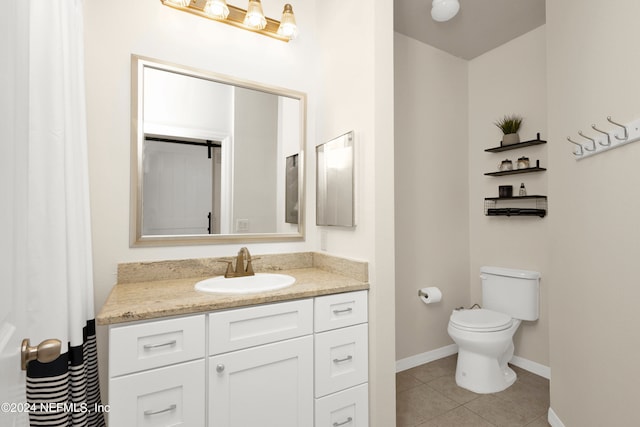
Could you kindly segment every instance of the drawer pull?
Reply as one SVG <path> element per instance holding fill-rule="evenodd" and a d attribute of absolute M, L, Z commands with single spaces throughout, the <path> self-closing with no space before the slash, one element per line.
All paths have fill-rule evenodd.
<path fill-rule="evenodd" d="M 337 427 L 345 425 L 351 422 L 353 419 L 352 417 L 348 417 L 345 421 L 338 423 L 340 422 L 335 422 L 333 423 L 333 427 Z"/>
<path fill-rule="evenodd" d="M 169 412 L 176 410 L 177 406 L 176 404 L 173 404 L 168 407 L 164 409 L 155 411 L 151 410 L 148 410 L 144 411 L 144 415 L 147 416 L 152 416 L 161 414 Z"/>
<path fill-rule="evenodd" d="M 175 346 L 177 343 L 176 339 L 168 342 L 159 344 L 147 344 L 142 347 L 146 350 L 152 350 L 158 348 L 171 346 Z"/>
<path fill-rule="evenodd" d="M 353 358 L 354 357 L 350 355 L 346 357 L 341 359 L 336 359 L 338 358 L 333 359 L 333 362 L 336 364 L 351 361 Z"/>
<path fill-rule="evenodd" d="M 225 369 L 225 365 L 223 364 L 219 364 L 216 366 L 216 370 L 218 373 L 222 373 Z"/>
<path fill-rule="evenodd" d="M 353 308 L 351 307 L 344 309 L 337 310 L 339 309 L 332 310 L 335 315 L 339 315 L 345 313 L 349 313 L 353 311 Z"/>

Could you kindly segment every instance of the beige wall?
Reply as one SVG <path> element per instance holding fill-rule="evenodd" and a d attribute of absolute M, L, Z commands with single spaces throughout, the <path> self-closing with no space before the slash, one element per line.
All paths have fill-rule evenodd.
<path fill-rule="evenodd" d="M 498 197 L 498 185 L 513 185 L 514 195 L 518 192 L 520 183 L 524 183 L 528 194 L 547 195 L 547 179 L 554 172 L 553 167 L 546 172 L 492 177 L 484 176 L 484 173 L 496 171 L 499 163 L 508 158 L 515 163 L 520 156 L 527 156 L 533 164 L 539 158 L 541 167 L 547 167 L 547 144 L 528 148 L 495 153 L 486 153 L 484 149 L 499 146 L 502 133 L 493 123 L 507 114 L 519 114 L 524 118 L 520 133 L 521 141 L 535 139 L 538 131 L 544 141 L 548 139 L 546 114 L 547 110 L 546 87 L 546 41 L 544 25 L 469 62 L 469 192 L 470 256 L 470 273 L 468 281 L 471 295 L 471 303 L 482 303 L 479 269 L 484 265 L 490 265 L 539 271 L 542 275 L 540 298 L 540 316 L 537 322 L 523 322 L 514 338 L 515 355 L 545 366 L 549 366 L 548 343 L 548 331 L 549 319 L 547 300 L 549 289 L 553 284 L 548 265 L 548 230 L 549 218 L 527 217 L 488 217 L 483 214 L 484 197 Z M 553 214 L 555 203 L 551 199 L 548 210 Z"/>
<path fill-rule="evenodd" d="M 345 129 L 354 129 L 357 134 L 359 171 L 359 226 L 354 230 L 326 230 L 328 252 L 370 261 L 370 316 L 371 426 L 391 426 L 395 423 L 394 389 L 395 385 L 393 344 L 394 339 L 393 272 L 393 168 L 386 163 L 393 158 L 392 0 L 377 0 L 366 11 L 370 14 L 353 25 L 346 21 L 360 13 L 335 13 L 345 7 L 340 1 L 303 1 L 294 5 L 301 36 L 293 43 L 285 43 L 167 8 L 156 0 L 125 1 L 117 0 L 108 3 L 96 1 L 85 2 L 85 33 L 89 153 L 94 263 L 95 310 L 100 309 L 115 282 L 116 265 L 121 262 L 233 255 L 241 245 L 208 245 L 160 248 L 129 248 L 130 55 L 133 53 L 308 93 L 306 212 L 307 236 L 304 242 L 250 244 L 252 254 L 319 250 L 315 220 L 314 146 Z M 101 376 L 103 383 L 107 376 L 107 328 L 99 328 L 98 337 Z M 263 0 L 266 15 L 278 19 L 281 13 L 282 1 Z"/>
<path fill-rule="evenodd" d="M 521 133 L 523 140 L 535 138 L 538 131 L 546 138 L 546 30 L 542 27 L 471 61 L 465 61 L 400 34 L 395 34 L 396 167 L 396 359 L 430 359 L 425 353 L 453 344 L 446 330 L 452 308 L 482 301 L 478 269 L 484 264 L 540 271 L 543 275 L 539 321 L 523 323 L 515 338 L 516 355 L 540 365 L 529 367 L 549 374 L 547 289 L 551 282 L 548 269 L 548 220 L 536 218 L 490 218 L 483 215 L 484 198 L 497 195 L 498 185 L 513 185 L 517 192 L 520 182 L 525 182 L 529 194 L 547 194 L 547 173 L 494 178 L 483 176 L 485 172 L 495 171 L 498 163 L 508 156 L 513 160 L 525 154 L 534 162 L 538 158 L 544 168 L 547 162 L 546 146 L 497 154 L 484 153 L 484 149 L 499 145 L 501 133 L 492 123 L 506 114 L 519 113 L 525 117 Z M 417 289 L 426 286 L 439 286 L 444 294 L 442 303 L 426 306 L 417 298 Z"/>
<path fill-rule="evenodd" d="M 447 333 L 447 325 L 452 308 L 469 304 L 469 257 L 467 135 L 468 109 L 467 62 L 396 32 L 394 49 L 396 116 L 395 114 L 396 226 L 396 359 L 401 360 L 419 355 L 453 344 Z M 426 286 L 438 286 L 444 294 L 442 302 L 427 306 L 418 298 L 417 290 Z"/>
<path fill-rule="evenodd" d="M 278 98 L 271 94 L 243 88 L 234 88 L 234 154 L 233 179 L 234 187 L 243 191 L 236 191 L 233 197 L 233 205 L 232 230 L 236 231 L 236 220 L 247 219 L 249 232 L 265 233 L 273 232 L 284 217 L 276 217 L 278 200 L 277 193 L 285 187 L 277 187 L 278 145 L 277 130 L 278 114 Z"/>
<path fill-rule="evenodd" d="M 640 208 L 640 143 L 635 143 L 576 162 L 566 136 L 578 137 L 577 130 L 591 134 L 590 125 L 594 123 L 605 129 L 614 129 L 605 119 L 609 115 L 623 124 L 640 118 L 640 57 L 638 53 L 640 2 L 633 0 L 566 0 L 561 2 L 547 2 L 549 163 L 554 173 L 549 173 L 551 274 L 554 281 L 549 294 L 550 318 L 551 408 L 567 427 L 637 426 L 638 381 L 640 377 L 638 327 L 640 323 L 640 290 L 637 265 L 640 252 L 640 228 L 637 221 Z"/>

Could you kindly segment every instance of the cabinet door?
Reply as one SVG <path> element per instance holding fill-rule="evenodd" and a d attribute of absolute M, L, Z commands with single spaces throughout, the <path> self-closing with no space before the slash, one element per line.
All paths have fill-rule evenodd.
<path fill-rule="evenodd" d="M 204 360 L 200 360 L 123 376 L 111 380 L 109 386 L 109 399 L 110 411 L 108 415 L 110 426 L 144 427 L 193 426 L 202 426 L 205 422 L 205 383 L 203 373 L 205 369 Z"/>
<path fill-rule="evenodd" d="M 209 427 L 246 427 L 250 426 L 271 427 L 300 427 L 313 425 L 313 336 L 303 337 L 210 357 L 209 376 Z"/>

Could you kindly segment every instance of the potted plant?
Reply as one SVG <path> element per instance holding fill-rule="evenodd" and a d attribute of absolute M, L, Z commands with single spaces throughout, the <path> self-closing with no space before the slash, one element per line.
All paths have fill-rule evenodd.
<path fill-rule="evenodd" d="M 501 142 L 502 146 L 515 144 L 520 142 L 518 131 L 523 121 L 522 117 L 514 114 L 510 115 L 506 115 L 501 119 L 493 123 L 503 132 L 502 144 Z"/>

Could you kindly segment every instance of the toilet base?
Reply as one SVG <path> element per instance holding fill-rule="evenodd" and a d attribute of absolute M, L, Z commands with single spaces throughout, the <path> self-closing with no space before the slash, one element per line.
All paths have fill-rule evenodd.
<path fill-rule="evenodd" d="M 509 387 L 516 381 L 517 377 L 516 373 L 507 365 L 506 361 L 499 361 L 498 359 L 460 350 L 458 356 L 455 379 L 458 386 L 479 394 L 495 393 L 504 390 Z"/>

